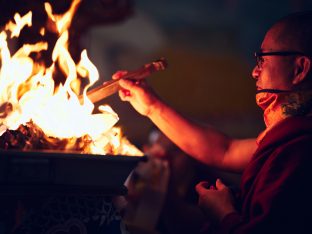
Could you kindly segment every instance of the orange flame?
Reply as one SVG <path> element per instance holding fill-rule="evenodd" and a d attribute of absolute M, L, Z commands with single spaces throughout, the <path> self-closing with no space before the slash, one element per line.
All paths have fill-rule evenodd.
<path fill-rule="evenodd" d="M 31 27 L 32 11 L 22 17 L 16 13 L 14 17 L 14 22 L 10 21 L 5 27 L 5 30 L 0 33 L 0 54 L 1 58 L 0 83 L 0 106 L 4 103 L 10 103 L 13 107 L 11 112 L 6 115 L 0 115 L 0 136 L 8 129 L 16 130 L 21 125 L 31 121 L 41 128 L 46 135 L 50 137 L 61 138 L 77 138 L 86 135 L 90 136 L 92 140 L 92 153 L 102 154 L 106 154 L 108 145 L 115 150 L 109 150 L 117 154 L 138 155 L 142 155 L 142 153 L 122 137 L 120 130 L 116 130 L 114 126 L 118 120 L 118 115 L 108 106 L 102 106 L 99 108 L 100 114 L 92 114 L 94 107 L 93 103 L 87 98 L 86 93 L 87 89 L 97 81 L 99 77 L 97 69 L 87 56 L 87 50 L 82 51 L 80 62 L 76 65 L 68 50 L 68 41 L 69 35 L 68 30 L 74 14 L 80 4 L 80 0 L 74 0 L 67 12 L 61 15 L 54 14 L 51 5 L 45 2 L 45 9 L 49 18 L 48 27 L 59 35 L 52 53 L 52 65 L 47 68 L 44 65 L 34 61 L 30 56 L 31 53 L 40 53 L 48 49 L 48 42 L 38 42 L 35 44 L 25 44 L 12 55 L 8 47 L 7 37 L 9 33 L 11 38 L 18 37 L 22 29 L 27 26 Z M 66 77 L 65 83 L 55 87 L 53 76 L 56 65 L 60 68 Z M 82 91 L 77 78 L 89 78 L 89 83 Z M 84 94 L 84 99 L 82 105 L 78 98 L 76 90 Z M 46 29 L 40 28 L 40 34 L 44 35 Z"/>

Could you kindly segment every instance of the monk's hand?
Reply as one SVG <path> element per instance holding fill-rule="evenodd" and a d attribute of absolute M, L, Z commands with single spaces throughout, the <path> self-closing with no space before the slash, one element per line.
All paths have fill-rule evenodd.
<path fill-rule="evenodd" d="M 234 204 L 234 198 L 230 189 L 225 185 L 223 183 L 220 179 L 217 179 L 215 187 L 211 185 L 205 181 L 201 182 L 196 185 L 196 190 L 199 195 L 198 205 L 209 218 L 216 223 L 220 223 L 225 216 L 235 211 Z"/>
<path fill-rule="evenodd" d="M 157 96 L 144 80 L 124 79 L 120 79 L 119 84 L 121 88 L 119 92 L 119 95 L 122 101 L 127 101 L 133 106 L 136 111 L 145 116 L 149 116 L 152 112 L 156 102 L 157 102 L 158 98 Z M 114 79 L 118 79 L 127 74 L 127 71 L 118 71 L 111 77 Z"/>

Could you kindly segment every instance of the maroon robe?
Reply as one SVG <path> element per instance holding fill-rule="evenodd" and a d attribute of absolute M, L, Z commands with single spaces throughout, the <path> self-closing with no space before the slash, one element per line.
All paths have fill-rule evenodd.
<path fill-rule="evenodd" d="M 241 187 L 241 210 L 237 213 L 233 213 L 228 215 L 224 218 L 219 226 L 218 233 L 250 233 L 255 234 L 282 233 L 312 233 L 312 161 L 312 117 L 291 117 L 282 121 L 270 130 L 263 139 L 244 172 L 242 176 Z"/>

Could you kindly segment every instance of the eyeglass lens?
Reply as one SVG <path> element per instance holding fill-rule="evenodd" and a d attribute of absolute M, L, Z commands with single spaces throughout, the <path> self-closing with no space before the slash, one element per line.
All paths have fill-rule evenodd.
<path fill-rule="evenodd" d="M 261 68 L 264 61 L 263 57 L 258 55 L 256 55 L 256 66 L 260 69 Z"/>

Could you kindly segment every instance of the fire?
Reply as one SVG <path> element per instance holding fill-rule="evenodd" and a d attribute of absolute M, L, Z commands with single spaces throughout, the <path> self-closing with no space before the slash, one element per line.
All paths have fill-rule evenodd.
<path fill-rule="evenodd" d="M 72 146 L 83 139 L 87 139 L 88 145 L 81 151 L 96 154 L 111 154 L 142 155 L 141 151 L 127 141 L 122 135 L 120 129 L 114 127 L 118 120 L 118 115 L 108 106 L 100 106 L 99 113 L 93 115 L 94 105 L 88 98 L 86 94 L 88 88 L 94 84 L 99 78 L 97 69 L 88 57 L 86 50 L 82 51 L 80 60 L 76 65 L 68 49 L 69 27 L 75 12 L 80 4 L 80 0 L 74 0 L 68 11 L 61 15 L 53 14 L 53 9 L 49 3 L 45 3 L 45 9 L 48 16 L 47 28 L 41 28 L 39 34 L 44 35 L 47 30 L 57 33 L 58 37 L 52 52 L 52 64 L 48 67 L 44 64 L 33 59 L 33 54 L 39 54 L 47 50 L 49 46 L 47 42 L 43 41 L 32 44 L 25 44 L 12 55 L 7 41 L 18 36 L 24 27 L 31 27 L 32 11 L 21 17 L 17 12 L 14 17 L 14 22 L 10 21 L 0 34 L 0 59 L 1 63 L 0 78 L 0 136 L 9 131 L 22 131 L 20 126 L 28 126 L 28 129 L 39 129 L 45 134 L 39 134 L 48 142 L 67 141 L 63 149 L 76 150 Z M 57 66 L 66 78 L 64 84 L 56 85 L 53 77 Z M 84 79 L 88 79 L 88 84 L 83 86 L 81 84 Z M 78 99 L 79 94 L 83 94 L 83 102 Z"/>

